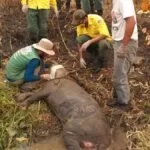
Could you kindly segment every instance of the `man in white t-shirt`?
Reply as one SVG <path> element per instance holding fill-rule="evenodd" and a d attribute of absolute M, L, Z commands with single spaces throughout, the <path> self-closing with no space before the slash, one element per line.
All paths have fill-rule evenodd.
<path fill-rule="evenodd" d="M 138 46 L 138 35 L 136 17 L 133 1 L 131 0 L 113 0 L 113 6 L 111 14 L 112 16 L 112 36 L 113 40 L 114 56 L 114 69 L 113 78 L 114 86 L 113 95 L 113 99 L 107 103 L 109 107 L 110 106 L 116 106 L 114 105 L 121 106 L 125 106 L 129 103 L 130 99 L 130 90 L 128 80 L 128 73 L 131 66 L 133 64 Z"/>

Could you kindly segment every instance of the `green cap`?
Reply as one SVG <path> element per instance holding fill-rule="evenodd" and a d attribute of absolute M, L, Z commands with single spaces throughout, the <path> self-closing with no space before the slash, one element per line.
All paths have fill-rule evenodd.
<path fill-rule="evenodd" d="M 73 14 L 73 16 L 72 25 L 79 25 L 81 20 L 87 15 L 85 11 L 81 9 L 76 10 Z"/>

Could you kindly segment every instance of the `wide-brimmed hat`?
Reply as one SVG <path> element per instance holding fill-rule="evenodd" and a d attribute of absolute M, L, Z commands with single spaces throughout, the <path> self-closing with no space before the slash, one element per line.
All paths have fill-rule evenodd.
<path fill-rule="evenodd" d="M 87 15 L 85 11 L 81 9 L 76 10 L 73 14 L 72 26 L 73 25 L 79 25 L 81 20 L 85 18 L 86 14 Z"/>
<path fill-rule="evenodd" d="M 39 41 L 39 42 L 32 45 L 35 49 L 39 50 L 49 55 L 55 55 L 55 53 L 53 49 L 54 44 L 49 40 L 45 38 L 44 38 Z"/>

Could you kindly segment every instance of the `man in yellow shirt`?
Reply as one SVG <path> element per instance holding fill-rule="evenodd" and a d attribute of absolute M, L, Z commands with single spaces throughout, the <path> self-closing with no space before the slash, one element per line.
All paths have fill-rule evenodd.
<path fill-rule="evenodd" d="M 48 20 L 50 7 L 52 7 L 53 8 L 55 12 L 57 17 L 58 17 L 57 3 L 56 0 L 22 0 L 22 11 L 27 14 L 27 22 L 31 43 L 35 43 L 39 41 L 39 40 L 43 38 L 47 38 L 48 36 Z"/>
<path fill-rule="evenodd" d="M 75 11 L 73 15 L 73 19 L 72 24 L 76 26 L 77 26 L 77 39 L 78 47 L 80 58 L 80 65 L 82 68 L 86 68 L 86 63 L 83 57 L 83 52 L 86 51 L 94 58 L 93 63 L 93 68 L 96 72 L 100 70 L 101 67 L 103 67 L 105 62 L 104 63 L 106 49 L 109 49 L 111 46 L 111 37 L 108 30 L 107 26 L 103 18 L 98 15 L 94 14 L 89 14 L 87 15 L 84 10 L 80 9 L 76 11 Z"/>

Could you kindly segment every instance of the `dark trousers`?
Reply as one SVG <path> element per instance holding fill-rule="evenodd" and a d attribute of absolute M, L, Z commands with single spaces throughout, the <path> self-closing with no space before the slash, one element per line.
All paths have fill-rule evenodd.
<path fill-rule="evenodd" d="M 48 21 L 49 13 L 49 9 L 29 9 L 27 15 L 27 20 L 29 35 L 31 42 L 31 43 L 35 43 L 39 41 L 42 38 L 47 38 L 48 36 Z"/>
<path fill-rule="evenodd" d="M 92 57 L 90 59 L 94 60 L 92 62 L 95 67 L 104 67 L 105 61 L 106 61 L 108 60 L 105 60 L 106 52 L 107 49 L 111 48 L 111 42 L 105 39 L 101 40 L 97 43 L 91 44 L 87 49 L 88 54 Z M 79 45 L 81 45 L 87 41 L 91 39 L 92 38 L 86 35 L 82 35 L 78 37 L 77 36 L 77 41 Z"/>

